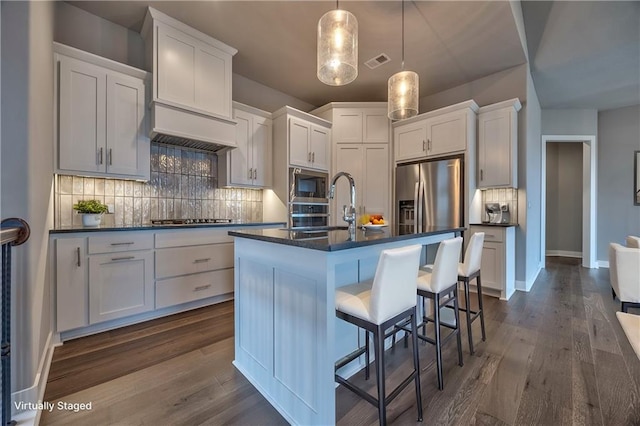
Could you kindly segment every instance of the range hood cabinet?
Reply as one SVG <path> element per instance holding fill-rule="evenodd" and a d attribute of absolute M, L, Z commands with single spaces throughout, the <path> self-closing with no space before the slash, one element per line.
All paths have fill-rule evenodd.
<path fill-rule="evenodd" d="M 152 141 L 218 152 L 222 150 L 236 147 L 236 123 L 232 115 L 232 59 L 238 50 L 194 29 L 155 9 L 149 7 L 141 32 L 145 41 L 146 59 L 146 66 L 153 74 L 153 87 L 150 105 L 150 137 Z"/>

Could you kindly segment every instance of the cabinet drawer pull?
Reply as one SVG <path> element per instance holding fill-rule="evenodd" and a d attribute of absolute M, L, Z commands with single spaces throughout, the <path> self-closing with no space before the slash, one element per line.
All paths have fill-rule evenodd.
<path fill-rule="evenodd" d="M 108 154 L 108 161 L 109 165 L 112 165 L 112 159 L 113 157 L 112 148 L 110 148 Z"/>
<path fill-rule="evenodd" d="M 207 262 L 211 260 L 211 258 L 201 258 L 203 259 L 198 259 L 194 260 L 193 264 L 194 263 L 202 263 Z"/>
<path fill-rule="evenodd" d="M 486 234 L 485 237 L 490 238 L 495 238 L 495 235 L 491 234 Z"/>
<path fill-rule="evenodd" d="M 308 162 L 311 162 L 311 152 L 309 152 L 308 155 Z"/>
<path fill-rule="evenodd" d="M 431 151 L 431 140 L 429 139 L 426 141 L 428 142 L 427 147 L 428 147 L 428 151 Z"/>
<path fill-rule="evenodd" d="M 254 180 L 257 179 L 257 169 L 253 169 L 253 178 Z"/>
<path fill-rule="evenodd" d="M 427 141 L 423 140 L 423 151 L 426 151 L 426 142 Z"/>
<path fill-rule="evenodd" d="M 77 254 L 77 266 L 80 267 L 81 267 L 81 248 L 79 247 L 78 246 L 76 250 Z"/>
<path fill-rule="evenodd" d="M 194 288 L 193 292 L 201 291 L 205 290 L 211 287 L 211 284 L 206 285 L 200 286 Z"/>
<path fill-rule="evenodd" d="M 125 256 L 123 257 L 119 257 L 113 258 L 110 260 L 115 261 L 130 260 L 135 259 L 135 256 Z"/>
<path fill-rule="evenodd" d="M 480 172 L 480 179 L 482 182 L 483 178 L 483 169 L 481 169 Z"/>
<path fill-rule="evenodd" d="M 315 162 L 315 152 L 313 152 L 312 155 L 312 162 Z"/>
<path fill-rule="evenodd" d="M 102 146 L 99 150 L 98 156 L 99 158 L 99 163 L 100 165 L 103 164 L 103 150 Z"/>
<path fill-rule="evenodd" d="M 252 177 L 252 170 L 254 169 L 250 168 L 249 169 L 248 174 L 248 178 L 251 179 Z"/>
<path fill-rule="evenodd" d="M 115 246 L 128 245 L 132 245 L 136 243 L 134 242 L 121 242 L 117 243 L 111 243 L 111 246 Z"/>

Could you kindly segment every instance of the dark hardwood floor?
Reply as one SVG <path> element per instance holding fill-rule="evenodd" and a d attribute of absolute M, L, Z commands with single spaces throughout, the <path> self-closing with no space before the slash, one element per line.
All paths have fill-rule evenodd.
<path fill-rule="evenodd" d="M 530 293 L 517 292 L 508 303 L 489 297 L 485 298 L 487 342 L 480 342 L 479 320 L 474 323 L 475 356 L 469 356 L 463 323 L 464 367 L 457 366 L 454 340 L 443 350 L 445 390 L 437 390 L 432 346 L 420 344 L 424 424 L 435 425 L 562 425 L 640 425 L 640 364 L 615 317 L 620 302 L 612 300 L 607 269 L 591 270 L 581 268 L 575 259 L 548 258 L 546 268 L 540 274 Z M 92 411 L 43 411 L 41 425 L 153 424 L 158 425 L 236 424 L 241 425 L 287 424 L 284 420 L 233 366 L 233 303 L 227 303 L 196 310 L 68 342 L 55 350 L 45 397 L 45 401 L 92 402 Z M 336 392 L 338 425 L 377 425 L 377 410 L 346 390 L 339 387 Z M 410 385 L 388 408 L 388 421 L 394 424 L 416 424 L 415 396 Z M 388 390 L 410 370 L 410 349 L 400 344 L 388 351 Z M 375 379 L 364 382 L 363 373 L 354 378 L 375 393 Z"/>

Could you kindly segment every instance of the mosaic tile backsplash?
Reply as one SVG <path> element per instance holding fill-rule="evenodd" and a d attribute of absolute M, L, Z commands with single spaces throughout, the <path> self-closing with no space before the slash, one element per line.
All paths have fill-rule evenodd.
<path fill-rule="evenodd" d="M 498 188 L 492 189 L 482 190 L 482 207 L 484 210 L 484 204 L 493 202 L 496 203 L 507 204 L 509 207 L 511 219 L 511 223 L 518 223 L 518 190 L 514 188 Z M 483 221 L 488 221 L 488 218 L 483 209 Z"/>
<path fill-rule="evenodd" d="M 151 148 L 151 176 L 148 182 L 61 175 L 56 176 L 55 189 L 55 227 L 81 226 L 81 217 L 71 207 L 79 200 L 96 199 L 113 207 L 112 214 L 106 215 L 103 224 L 108 226 L 145 225 L 150 224 L 152 219 L 183 218 L 229 218 L 237 221 L 250 222 L 262 222 L 262 190 L 217 187 L 217 156 L 213 153 L 192 149 L 152 143 Z"/>

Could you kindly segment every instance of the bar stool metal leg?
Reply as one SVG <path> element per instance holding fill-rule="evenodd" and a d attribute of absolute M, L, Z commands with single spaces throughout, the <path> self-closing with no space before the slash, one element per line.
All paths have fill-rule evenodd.
<path fill-rule="evenodd" d="M 469 347 L 471 355 L 474 355 L 474 350 L 472 332 L 471 308 L 470 303 L 469 278 L 465 277 L 463 280 L 465 297 L 465 308 L 464 308 L 466 316 L 467 327 Z"/>
<path fill-rule="evenodd" d="M 385 378 L 384 353 L 384 330 L 378 324 L 376 333 L 374 333 L 374 342 L 376 357 L 376 371 L 377 379 L 378 401 L 379 420 L 381 426 L 386 425 L 386 414 L 385 391 Z"/>
<path fill-rule="evenodd" d="M 435 335 L 436 357 L 437 376 L 438 382 L 438 386 L 439 390 L 443 390 L 443 373 L 442 364 L 441 341 L 440 318 L 440 295 L 435 293 L 434 298 L 434 319 Z"/>
<path fill-rule="evenodd" d="M 462 348 L 459 321 L 460 321 L 459 314 L 458 297 L 457 295 L 458 291 L 457 284 L 453 292 L 454 310 L 455 321 L 457 328 L 456 332 L 457 344 L 458 355 L 459 361 L 459 366 L 463 366 Z"/>
<path fill-rule="evenodd" d="M 419 361 L 418 342 L 417 323 L 416 312 L 415 309 L 411 318 L 411 325 L 414 332 L 410 334 L 412 337 L 413 353 L 414 369 L 417 373 L 414 379 L 415 385 L 416 395 L 416 399 L 418 407 L 418 417 L 417 421 L 422 423 L 423 419 L 423 410 L 421 397 L 420 374 Z M 405 342 L 407 339 L 405 333 Z"/>
<path fill-rule="evenodd" d="M 479 271 L 476 278 L 477 286 L 478 297 L 479 307 L 479 312 L 481 324 L 482 340 L 486 341 L 485 323 L 484 319 L 483 298 L 482 294 L 481 275 Z"/>

